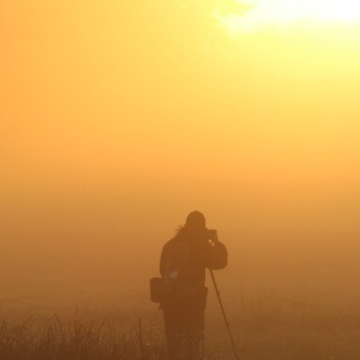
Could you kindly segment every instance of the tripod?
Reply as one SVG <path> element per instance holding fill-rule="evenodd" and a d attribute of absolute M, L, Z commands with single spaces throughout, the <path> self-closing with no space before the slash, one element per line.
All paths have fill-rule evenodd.
<path fill-rule="evenodd" d="M 235 355 L 236 360 L 240 360 L 240 359 L 237 352 L 235 343 L 231 332 L 230 325 L 228 321 L 221 298 L 219 289 L 218 288 L 213 272 L 210 268 L 209 270 L 211 275 L 212 281 L 214 285 L 215 290 L 220 306 L 224 319 L 228 332 L 233 350 Z"/>

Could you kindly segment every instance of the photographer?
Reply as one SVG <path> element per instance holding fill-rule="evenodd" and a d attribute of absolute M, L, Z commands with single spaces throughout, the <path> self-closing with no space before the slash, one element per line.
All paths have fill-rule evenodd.
<path fill-rule="evenodd" d="M 204 337 L 204 315 L 207 293 L 205 285 L 205 274 L 206 268 L 214 270 L 226 268 L 227 262 L 227 249 L 218 239 L 217 230 L 207 230 L 205 216 L 197 210 L 190 213 L 187 217 L 185 226 L 180 227 L 174 238 L 169 241 L 164 245 L 160 262 L 160 271 L 165 289 L 165 295 L 161 303 L 164 316 L 168 360 L 197 360 L 201 358 L 203 337 Z"/>

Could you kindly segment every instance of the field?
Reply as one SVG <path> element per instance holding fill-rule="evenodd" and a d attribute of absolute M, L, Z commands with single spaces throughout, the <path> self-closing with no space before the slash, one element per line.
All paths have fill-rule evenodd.
<path fill-rule="evenodd" d="M 67 360 L 164 359 L 163 319 L 157 305 L 149 301 L 148 279 L 158 273 L 158 256 L 163 242 L 137 246 L 141 239 L 134 239 L 134 244 L 127 250 L 120 248 L 115 239 L 104 245 L 81 247 L 55 239 L 60 248 L 41 242 L 43 258 L 39 256 L 38 248 L 33 243 L 19 245 L 5 244 L 8 256 L 2 256 L 0 304 L 0 360 Z M 215 274 L 234 337 L 240 359 L 249 360 L 360 360 L 360 290 L 358 286 L 358 266 L 355 238 L 348 237 L 348 242 L 339 246 L 330 238 L 314 247 L 311 238 L 306 242 L 295 239 L 290 245 L 281 239 L 267 243 L 259 234 L 247 235 L 252 241 L 228 244 L 230 259 L 228 268 Z M 208 275 L 209 294 L 206 312 L 205 359 L 230 360 L 235 359 L 213 286 Z M 160 234 L 152 237 L 159 239 L 165 237 Z"/>
<path fill-rule="evenodd" d="M 56 315 L 46 318 L 30 317 L 26 319 L 2 320 L 0 324 L 0 358 L 5 360 L 26 359 L 32 360 L 49 359 L 60 360 L 135 359 L 165 359 L 164 344 L 160 314 L 154 311 L 143 312 L 141 318 L 136 318 L 136 313 L 110 313 L 99 316 L 77 308 L 72 315 L 60 317 Z M 292 360 L 358 360 L 360 356 L 360 313 L 335 312 L 330 309 L 318 309 L 305 303 L 283 304 L 274 301 L 269 297 L 241 303 L 235 310 L 232 303 L 230 314 L 231 326 L 236 342 L 240 359 L 273 360 L 277 359 Z M 207 312 L 207 331 L 205 341 L 205 358 L 210 359 L 235 359 L 225 327 L 215 302 L 211 301 L 211 307 Z"/>

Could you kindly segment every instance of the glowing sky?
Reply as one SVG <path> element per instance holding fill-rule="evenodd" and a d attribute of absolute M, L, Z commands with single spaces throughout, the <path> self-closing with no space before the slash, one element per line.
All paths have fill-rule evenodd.
<path fill-rule="evenodd" d="M 214 14 L 221 24 L 231 33 L 256 30 L 268 26 L 282 26 L 300 22 L 310 22 L 318 25 L 332 23 L 339 23 L 344 24 L 357 21 L 360 17 L 360 2 L 352 0 L 345 0 L 341 1 L 335 0 L 247 0 L 232 0 L 239 4 L 239 11 L 229 12 L 225 14 L 218 9 L 215 9 Z"/>
<path fill-rule="evenodd" d="M 309 32 L 292 32 L 286 27 L 274 34 L 267 26 L 285 21 L 318 18 L 342 20 L 356 17 L 360 6 L 348 1 L 336 3 L 317 1 L 260 1 L 241 18 L 237 4 L 227 7 L 225 0 L 208 0 L 190 1 L 182 8 L 177 1 L 39 0 L 35 4 L 21 0 L 15 2 L 3 1 L 0 6 L 0 143 L 2 171 L 0 181 L 2 221 L 8 231 L 51 228 L 80 229 L 116 227 L 122 229 L 140 218 L 149 226 L 164 218 L 182 218 L 190 208 L 200 208 L 225 222 L 231 217 L 245 219 L 251 212 L 256 220 L 277 216 L 275 210 L 286 215 L 294 211 L 293 221 L 297 224 L 300 210 L 311 219 L 307 212 L 322 203 L 325 209 L 334 209 L 334 218 L 359 224 L 355 210 L 359 199 L 359 120 L 360 48 L 351 24 L 341 25 L 346 31 L 334 29 Z M 216 25 L 210 14 L 215 8 L 242 30 L 247 23 L 255 28 L 266 26 L 263 32 L 241 33 L 235 40 Z M 343 205 L 332 208 L 328 203 L 337 201 Z"/>

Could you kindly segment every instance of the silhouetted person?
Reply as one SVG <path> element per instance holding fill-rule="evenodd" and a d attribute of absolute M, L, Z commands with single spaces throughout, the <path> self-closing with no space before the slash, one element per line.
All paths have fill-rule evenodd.
<path fill-rule="evenodd" d="M 175 236 L 164 245 L 160 262 L 160 270 L 165 288 L 165 296 L 161 303 L 164 316 L 167 345 L 167 354 L 168 360 L 197 360 L 201 358 L 204 330 L 204 316 L 207 294 L 207 289 L 205 285 L 205 273 L 206 267 L 213 270 L 222 269 L 227 265 L 227 249 L 218 239 L 216 230 L 207 230 L 205 216 L 197 210 L 190 213 L 187 217 L 185 226 L 180 227 Z"/>

